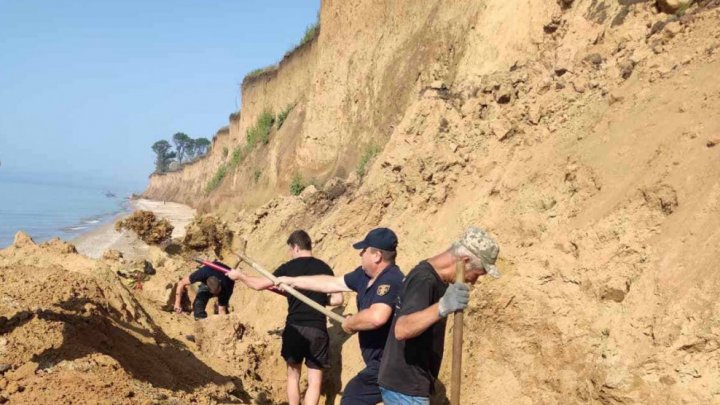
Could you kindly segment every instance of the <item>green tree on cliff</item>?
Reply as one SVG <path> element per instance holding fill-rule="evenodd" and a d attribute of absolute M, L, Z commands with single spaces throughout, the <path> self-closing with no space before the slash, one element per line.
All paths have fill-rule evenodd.
<path fill-rule="evenodd" d="M 180 132 L 173 135 L 172 140 L 175 145 L 178 160 L 181 164 L 186 156 L 187 149 L 192 139 L 184 133 Z"/>
<path fill-rule="evenodd" d="M 208 151 L 211 145 L 211 141 L 206 138 L 202 137 L 194 140 L 194 144 L 196 153 L 199 156 L 205 155 Z"/>
<path fill-rule="evenodd" d="M 175 152 L 171 150 L 171 146 L 168 141 L 163 140 L 155 142 L 152 146 L 152 150 L 156 153 L 156 157 L 155 164 L 157 173 L 163 173 L 167 171 L 169 165 L 176 156 Z"/>
<path fill-rule="evenodd" d="M 185 162 L 190 162 L 194 160 L 197 154 L 196 141 L 195 139 L 189 138 L 185 143 L 185 147 L 184 152 Z"/>

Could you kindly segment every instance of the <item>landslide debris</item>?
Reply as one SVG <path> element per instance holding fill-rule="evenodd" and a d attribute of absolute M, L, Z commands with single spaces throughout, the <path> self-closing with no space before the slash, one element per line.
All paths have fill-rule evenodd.
<path fill-rule="evenodd" d="M 149 244 L 156 245 L 161 243 L 167 240 L 171 237 L 174 227 L 165 219 L 158 218 L 153 212 L 149 211 L 139 210 L 126 218 L 116 222 L 115 228 L 118 232 L 125 229 L 135 232 L 140 239 Z"/>
<path fill-rule="evenodd" d="M 185 249 L 191 251 L 209 251 L 218 257 L 223 257 L 223 252 L 230 251 L 233 240 L 233 232 L 228 228 L 227 224 L 214 215 L 203 215 L 195 218 L 186 228 L 186 234 L 182 242 Z"/>
<path fill-rule="evenodd" d="M 57 242 L 38 245 L 20 236 L 24 244 L 20 247 L 13 246 L 0 251 L 0 336 L 0 401 L 12 403 L 42 403 L 65 404 L 90 403 L 134 404 L 187 403 L 246 403 L 249 399 L 240 380 L 218 372 L 192 351 L 193 347 L 177 341 L 160 328 L 134 295 L 122 285 L 112 270 L 104 264 L 73 253 L 59 253 Z"/>

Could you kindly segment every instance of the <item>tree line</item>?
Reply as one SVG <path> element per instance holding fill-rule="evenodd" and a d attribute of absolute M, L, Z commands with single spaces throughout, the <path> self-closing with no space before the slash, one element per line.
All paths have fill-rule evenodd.
<path fill-rule="evenodd" d="M 159 140 L 152 145 L 152 150 L 156 153 L 155 168 L 155 173 L 163 173 L 172 170 L 173 163 L 180 164 L 191 162 L 207 154 L 211 145 L 211 141 L 204 137 L 194 139 L 180 131 L 172 136 L 172 141 L 175 146 L 174 151 L 172 146 L 167 140 Z"/>

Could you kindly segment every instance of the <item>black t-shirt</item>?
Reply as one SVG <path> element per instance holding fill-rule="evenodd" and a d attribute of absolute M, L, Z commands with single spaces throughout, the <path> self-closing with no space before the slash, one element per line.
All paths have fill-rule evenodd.
<path fill-rule="evenodd" d="M 395 302 L 401 286 L 404 275 L 396 265 L 391 265 L 384 269 L 377 277 L 371 286 L 367 286 L 370 279 L 361 266 L 344 276 L 345 283 L 349 288 L 357 293 L 356 299 L 358 311 L 364 310 L 377 303 L 386 304 L 394 309 Z M 390 328 L 390 320 L 378 329 L 358 332 L 361 351 L 363 359 L 368 366 L 379 363 L 381 359 Z"/>
<path fill-rule="evenodd" d="M 324 262 L 314 257 L 300 257 L 291 260 L 285 263 L 276 269 L 274 273 L 275 277 L 287 276 L 291 277 L 302 276 L 325 275 L 334 275 L 332 269 Z M 326 320 L 324 315 L 291 295 L 287 295 L 288 303 L 288 314 L 286 319 L 286 323 L 295 325 L 310 326 L 322 329 L 326 329 Z M 329 299 L 326 293 L 315 292 L 303 290 L 297 290 L 319 304 L 325 306 L 329 304 Z"/>
<path fill-rule="evenodd" d="M 423 260 L 410 272 L 404 281 L 397 302 L 395 314 L 385 348 L 385 355 L 381 364 L 378 381 L 381 387 L 412 396 L 429 397 L 434 390 L 434 382 L 438 375 L 443 355 L 446 320 L 442 319 L 431 326 L 417 337 L 403 341 L 398 341 L 395 337 L 394 329 L 398 317 L 414 313 L 423 310 L 439 301 L 449 286 L 443 282 L 430 264 Z"/>
<path fill-rule="evenodd" d="M 220 280 L 221 290 L 218 296 L 218 305 L 227 307 L 229 303 L 229 300 L 233 292 L 235 282 L 231 279 L 221 272 L 206 266 L 203 266 L 191 274 L 190 273 L 189 279 L 191 283 L 200 282 L 205 283 L 210 276 L 215 276 Z M 229 270 L 230 268 L 222 263 L 218 262 L 213 262 L 216 264 Z"/>

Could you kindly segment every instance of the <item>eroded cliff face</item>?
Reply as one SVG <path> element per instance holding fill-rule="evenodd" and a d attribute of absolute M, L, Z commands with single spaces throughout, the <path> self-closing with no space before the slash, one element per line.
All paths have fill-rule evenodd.
<path fill-rule="evenodd" d="M 323 2 L 319 38 L 287 59 L 277 71 L 244 83 L 242 116 L 216 137 L 211 156 L 179 172 L 151 178 L 149 197 L 179 200 L 221 214 L 247 243 L 247 253 L 270 267 L 283 262 L 285 236 L 295 228 L 307 229 L 316 242 L 316 255 L 328 261 L 339 275 L 353 269 L 359 262 L 349 244 L 377 225 L 393 227 L 400 237 L 400 266 L 407 273 L 418 260 L 443 250 L 470 223 L 489 229 L 501 243 L 501 280 L 482 280 L 473 290 L 467 319 L 463 403 L 712 403 L 720 401 L 718 349 L 720 275 L 716 272 L 720 243 L 720 57 L 720 13 L 715 1 L 701 1 L 678 16 L 659 13 L 653 1 L 491 1 L 481 2 Z M 234 148 L 263 109 L 278 111 L 290 103 L 298 103 L 279 132 L 274 129 L 268 144 L 254 150 L 215 190 L 204 196 L 205 186 L 223 159 L 222 147 Z M 240 290 L 231 302 L 239 317 L 261 333 L 282 322 L 282 315 L 266 309 L 283 305 L 279 297 Z M 333 333 L 334 349 L 342 354 L 342 372 L 337 365 L 330 374 L 338 387 L 361 368 L 355 336 L 346 342 Z M 373 143 L 384 146 L 363 177 L 354 174 L 365 146 Z M 296 171 L 319 184 L 297 197 L 287 195 L 290 179 Z M 449 383 L 449 363 L 444 362 L 440 383 Z M 263 171 L 256 183 L 254 171 Z"/>
<path fill-rule="evenodd" d="M 152 177 L 146 195 L 150 197 L 181 201 L 196 206 L 216 209 L 232 199 L 231 205 L 258 204 L 277 194 L 287 194 L 290 179 L 295 172 L 301 173 L 306 179 L 321 183 L 333 176 L 345 178 L 355 170 L 365 148 L 371 145 L 382 145 L 389 139 L 401 117 L 425 87 L 438 79 L 450 84 L 457 77 L 460 81 L 494 71 L 507 71 L 512 64 L 532 53 L 542 38 L 542 24 L 547 20 L 551 9 L 538 0 L 521 5 L 496 4 L 497 10 L 475 3 L 449 7 L 438 1 L 409 4 L 358 2 L 354 4 L 326 1 L 321 8 L 322 27 L 319 37 L 284 58 L 277 68 L 247 80 L 242 85 L 242 109 L 216 137 L 208 157 L 175 173 Z M 254 151 L 237 169 L 227 175 L 220 187 L 207 195 L 206 186 L 222 162 L 230 160 L 233 149 L 246 142 L 246 133 L 264 110 L 277 114 L 289 105 L 296 105 L 282 129 L 273 129 L 270 144 Z M 504 28 L 514 35 L 496 35 L 510 16 L 514 20 L 512 29 Z M 252 175 L 256 170 L 263 173 L 258 183 Z"/>

